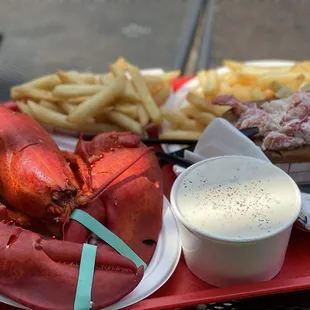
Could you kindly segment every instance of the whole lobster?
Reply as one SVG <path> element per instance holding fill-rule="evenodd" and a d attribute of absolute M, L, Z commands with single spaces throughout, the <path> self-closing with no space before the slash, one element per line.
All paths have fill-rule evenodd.
<path fill-rule="evenodd" d="M 35 309 L 73 309 L 83 243 L 90 242 L 97 245 L 97 251 L 92 291 L 92 309 L 99 309 L 115 303 L 133 290 L 143 278 L 144 270 L 142 266 L 138 268 L 131 260 L 122 256 L 106 243 L 96 237 L 85 227 L 75 220 L 70 220 L 70 213 L 77 208 L 82 209 L 104 225 L 126 243 L 145 263 L 149 263 L 155 251 L 162 223 L 162 213 L 163 197 L 161 172 L 155 155 L 143 144 L 137 135 L 130 133 L 104 133 L 87 142 L 80 139 L 74 152 L 60 151 L 53 139 L 38 123 L 25 115 L 0 106 L 0 199 L 1 203 L 0 208 L 0 293 L 22 304 Z"/>

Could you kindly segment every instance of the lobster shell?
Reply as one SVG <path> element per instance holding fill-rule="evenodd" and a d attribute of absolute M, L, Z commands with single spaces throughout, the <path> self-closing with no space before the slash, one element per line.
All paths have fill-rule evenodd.
<path fill-rule="evenodd" d="M 25 115 L 13 112 L 4 107 L 0 107 L 0 199 L 9 209 L 0 203 L 0 292 L 18 302 L 34 309 L 73 309 L 83 243 L 88 242 L 92 232 L 76 221 L 68 219 L 73 208 L 80 208 L 98 220 L 126 243 L 146 263 L 150 262 L 156 248 L 162 224 L 163 193 L 161 172 L 155 155 L 142 144 L 139 137 L 131 133 L 102 133 L 87 143 L 80 139 L 74 154 L 67 154 L 68 158 L 72 158 L 74 162 L 69 165 L 51 137 L 37 122 Z M 93 309 L 99 309 L 113 304 L 131 292 L 143 278 L 144 271 L 142 266 L 137 268 L 133 262 L 122 256 L 101 240 L 97 240 L 97 251 L 91 300 Z M 40 223 L 47 227 L 56 231 L 64 230 L 63 241 L 53 238 L 47 239 L 32 230 L 40 228 Z M 86 204 L 82 206 L 77 203 L 83 191 L 79 177 L 82 165 L 87 187 L 91 186 L 89 198 L 82 196 Z M 30 230 L 9 224 L 10 218 L 17 225 L 25 226 Z M 76 168 L 75 159 L 82 164 Z"/>

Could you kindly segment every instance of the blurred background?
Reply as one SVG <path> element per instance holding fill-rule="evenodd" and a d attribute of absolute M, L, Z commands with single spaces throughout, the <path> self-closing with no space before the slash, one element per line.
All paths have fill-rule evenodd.
<path fill-rule="evenodd" d="M 1 0 L 0 5 L 0 100 L 9 99 L 9 90 L 11 86 L 59 69 L 90 70 L 96 72 L 106 72 L 109 64 L 121 56 L 142 68 L 160 67 L 164 69 L 181 69 L 183 73 L 188 75 L 203 67 L 213 67 L 221 65 L 223 57 L 237 60 L 268 59 L 304 60 L 309 58 L 308 47 L 310 36 L 309 24 L 310 0 L 154 0 Z"/>

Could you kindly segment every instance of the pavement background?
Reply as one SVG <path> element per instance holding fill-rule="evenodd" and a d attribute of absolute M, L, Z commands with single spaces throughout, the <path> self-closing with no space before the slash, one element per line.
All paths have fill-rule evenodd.
<path fill-rule="evenodd" d="M 263 59 L 278 59 L 301 60 L 310 58 L 309 48 L 310 34 L 310 25 L 309 21 L 310 11 L 310 0 L 216 0 L 215 14 L 213 31 L 211 64 L 214 66 L 221 64 L 222 58 L 230 58 L 238 60 Z"/>
<path fill-rule="evenodd" d="M 9 97 L 8 89 L 12 85 L 61 69 L 91 70 L 97 72 L 104 72 L 108 70 L 108 65 L 121 55 L 142 68 L 156 67 L 171 68 L 184 30 L 188 5 L 188 1 L 172 0 L 168 1 L 162 0 L 129 0 L 15 0 L 0 0 L 0 32 L 3 36 L 2 42 L 0 46 L 0 101 Z"/>
<path fill-rule="evenodd" d="M 151 67 L 162 67 L 168 70 L 174 68 L 175 61 L 181 49 L 188 23 L 190 7 L 196 5 L 201 0 L 48 0 L 0 0 L 0 33 L 3 37 L 0 43 L 0 100 L 8 99 L 11 86 L 59 69 L 92 70 L 98 72 L 106 71 L 110 63 L 121 55 L 142 68 Z M 212 33 L 210 43 L 210 59 L 206 60 L 211 67 L 219 66 L 223 58 L 241 60 L 274 58 L 281 59 L 300 60 L 310 58 L 308 44 L 310 40 L 309 20 L 310 12 L 310 0 L 215 0 Z M 204 18 L 200 18 L 185 72 L 192 75 L 195 71 L 195 64 L 199 58 L 200 42 L 205 30 L 203 26 Z"/>

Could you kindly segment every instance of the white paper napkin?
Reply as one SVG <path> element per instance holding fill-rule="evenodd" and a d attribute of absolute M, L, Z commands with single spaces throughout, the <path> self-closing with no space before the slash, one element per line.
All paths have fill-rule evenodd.
<path fill-rule="evenodd" d="M 240 155 L 253 157 L 270 162 L 268 158 L 258 146 L 254 142 L 249 139 L 226 120 L 222 118 L 216 118 L 210 123 L 204 131 L 193 152 L 185 150 L 184 154 L 184 158 L 194 163 L 207 158 L 211 158 L 216 156 L 233 155 Z M 302 202 L 303 200 L 302 210 L 299 217 L 299 221 L 308 229 L 310 230 L 310 194 L 302 193 Z M 176 165 L 172 168 L 177 176 L 186 169 Z"/>

